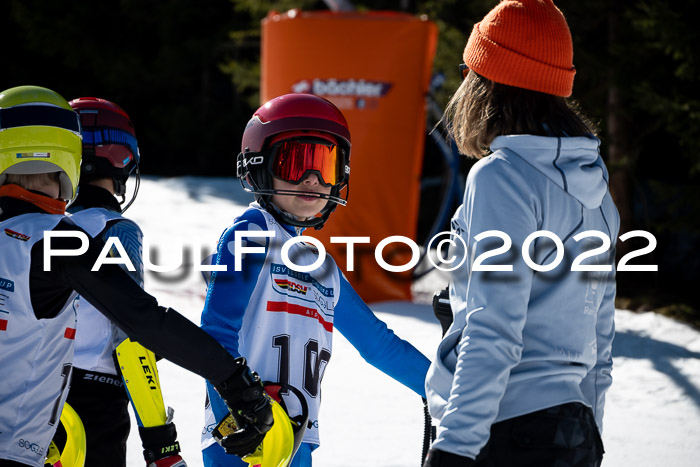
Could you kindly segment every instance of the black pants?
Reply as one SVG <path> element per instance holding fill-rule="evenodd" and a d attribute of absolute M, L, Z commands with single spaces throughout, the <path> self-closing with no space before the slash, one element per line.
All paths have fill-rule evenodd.
<path fill-rule="evenodd" d="M 489 441 L 479 454 L 474 465 L 480 467 L 600 467 L 604 449 L 591 409 L 580 403 L 567 403 L 493 424 Z"/>
<path fill-rule="evenodd" d="M 128 397 L 119 376 L 97 373 L 74 368 L 71 386 L 67 401 L 79 415 L 85 428 L 87 448 L 85 467 L 126 467 L 126 444 L 130 429 L 130 420 L 128 410 Z"/>

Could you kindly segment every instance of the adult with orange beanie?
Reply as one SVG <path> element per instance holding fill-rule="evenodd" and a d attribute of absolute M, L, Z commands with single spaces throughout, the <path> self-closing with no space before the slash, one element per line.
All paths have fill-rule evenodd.
<path fill-rule="evenodd" d="M 451 273 L 449 293 L 454 320 L 441 343 L 425 382 L 431 415 L 438 421 L 437 434 L 424 467 L 477 466 L 598 466 L 602 460 L 602 423 L 605 395 L 611 383 L 611 350 L 614 328 L 615 271 L 613 246 L 619 230 L 619 216 L 608 190 L 608 176 L 593 127 L 566 98 L 571 96 L 575 72 L 571 34 L 562 12 L 549 0 L 503 0 L 474 27 L 464 51 L 463 82 L 448 104 L 444 119 L 461 153 L 480 159 L 469 172 L 463 203 L 452 218 L 452 234 L 459 239 L 448 256 L 469 259 Z M 602 243 L 605 251 L 574 266 L 576 258 Z"/>

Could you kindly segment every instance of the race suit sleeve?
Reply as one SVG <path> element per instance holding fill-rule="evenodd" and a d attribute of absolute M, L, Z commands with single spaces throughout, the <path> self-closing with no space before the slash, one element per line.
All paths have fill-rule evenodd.
<path fill-rule="evenodd" d="M 338 303 L 335 309 L 335 326 L 360 353 L 365 360 L 375 367 L 411 389 L 418 394 L 425 398 L 425 377 L 430 363 L 428 359 L 414 347 L 394 334 L 383 321 L 379 320 L 354 290 L 340 271 L 340 294 Z"/>
<path fill-rule="evenodd" d="M 225 267 L 226 271 L 213 271 L 209 282 L 205 303 L 201 318 L 201 327 L 211 335 L 233 355 L 240 356 L 238 345 L 239 334 L 244 314 L 254 290 L 265 259 L 265 253 L 240 253 L 241 269 L 236 272 L 235 232 L 247 233 L 266 230 L 266 224 L 262 214 L 254 210 L 248 210 L 230 227 L 222 235 L 217 246 L 215 265 Z M 267 247 L 269 239 L 265 238 L 241 237 L 241 247 Z"/>
<path fill-rule="evenodd" d="M 453 218 L 452 232 L 463 239 L 467 246 L 467 260 L 464 268 L 453 272 L 452 280 L 461 282 L 454 287 L 460 292 L 450 297 L 454 308 L 457 303 L 466 310 L 467 320 L 455 349 L 457 353 L 454 375 L 448 401 L 438 427 L 436 440 L 432 447 L 474 458 L 487 442 L 510 376 L 511 369 L 520 361 L 523 347 L 523 335 L 534 272 L 524 261 L 520 251 L 526 237 L 537 229 L 537 201 L 508 181 L 517 176 L 513 167 L 493 161 L 481 166 L 478 172 L 473 171 L 468 178 L 463 208 L 456 222 Z M 475 242 L 474 236 L 493 230 L 507 233 L 513 241 L 509 252 L 484 261 L 483 265 L 513 264 L 513 271 L 472 271 L 470 264 L 483 253 L 493 250 L 505 244 L 502 239 L 491 236 Z M 459 445 L 459 452 L 453 449 Z"/>
<path fill-rule="evenodd" d="M 44 272 L 44 240 L 37 242 L 32 251 L 32 279 L 43 276 L 43 281 L 63 285 L 67 291 L 74 290 L 84 297 L 131 338 L 164 358 L 217 384 L 228 378 L 237 367 L 233 357 L 214 339 L 176 311 L 159 306 L 155 298 L 147 293 L 116 264 L 104 264 L 96 271 L 91 270 L 102 252 L 105 243 L 98 238 L 90 239 L 87 252 L 79 256 L 55 256 L 51 258 L 50 271 Z M 52 239 L 52 249 L 76 250 L 80 245 L 80 240 L 74 237 Z M 79 230 L 73 223 L 62 221 L 54 230 Z"/>
<path fill-rule="evenodd" d="M 144 284 L 144 271 L 142 255 L 143 233 L 136 223 L 127 219 L 122 219 L 115 222 L 109 223 L 107 227 L 103 232 L 102 236 L 103 242 L 112 237 L 118 238 L 126 253 L 131 263 L 134 267 L 133 271 L 129 270 L 126 265 L 121 265 L 122 269 L 138 284 L 143 288 Z M 114 246 L 108 254 L 112 257 L 120 257 L 119 253 Z"/>
<path fill-rule="evenodd" d="M 133 269 L 131 271 L 126 264 L 119 264 L 123 271 L 142 288 L 144 287 L 143 246 L 143 233 L 136 223 L 128 219 L 123 218 L 118 220 L 109 222 L 101 235 L 102 240 L 106 242 L 113 237 L 117 238 Z M 125 335 L 120 329 L 113 337 L 113 346 L 117 345 L 126 339 Z M 111 258 L 123 256 L 121 251 L 115 245 L 110 250 L 108 254 Z"/>
<path fill-rule="evenodd" d="M 266 224 L 262 215 L 255 210 L 248 210 L 223 233 L 218 243 L 213 264 L 226 267 L 226 271 L 213 271 L 209 279 L 206 299 L 201 318 L 201 327 L 218 341 L 233 355 L 240 356 L 238 345 L 239 334 L 244 314 L 254 290 L 265 259 L 265 254 L 251 253 L 241 254 L 241 270 L 236 272 L 235 261 L 235 232 L 253 232 L 266 230 Z M 226 405 L 209 381 L 206 385 L 209 401 L 216 420 L 221 420 L 229 413 Z M 266 238 L 246 238 L 241 240 L 241 246 L 254 247 L 267 247 L 268 243 Z"/>

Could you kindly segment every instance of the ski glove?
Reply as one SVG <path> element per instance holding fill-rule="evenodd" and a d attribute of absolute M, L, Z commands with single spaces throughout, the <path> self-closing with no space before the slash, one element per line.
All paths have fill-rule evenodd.
<path fill-rule="evenodd" d="M 466 467 L 474 465 L 475 461 L 474 459 L 443 451 L 437 449 L 431 448 L 422 467 Z"/>
<path fill-rule="evenodd" d="M 232 376 L 214 387 L 225 402 L 235 422 L 236 428 L 235 432 L 215 438 L 228 454 L 234 454 L 241 457 L 253 453 L 262 442 L 265 435 L 271 428 L 274 421 L 269 400 L 265 392 L 259 376 L 248 368 L 245 358 L 239 357 L 235 359 L 238 367 Z"/>
<path fill-rule="evenodd" d="M 184 460 L 179 456 L 180 448 L 177 438 L 177 433 L 174 423 L 168 423 L 163 425 L 152 427 L 139 427 L 139 433 L 144 449 L 143 453 L 147 467 L 186 467 Z"/>

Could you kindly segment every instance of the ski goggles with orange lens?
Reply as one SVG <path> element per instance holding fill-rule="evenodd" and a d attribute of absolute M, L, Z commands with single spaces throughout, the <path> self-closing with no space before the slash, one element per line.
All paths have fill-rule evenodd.
<path fill-rule="evenodd" d="M 295 140 L 288 140 L 273 144 L 271 148 L 271 161 L 270 170 L 273 176 L 288 183 L 299 184 L 309 173 L 315 173 L 319 178 L 319 182 L 325 186 L 332 186 L 343 182 L 345 178 L 345 157 L 342 149 L 323 139 L 299 139 Z"/>

